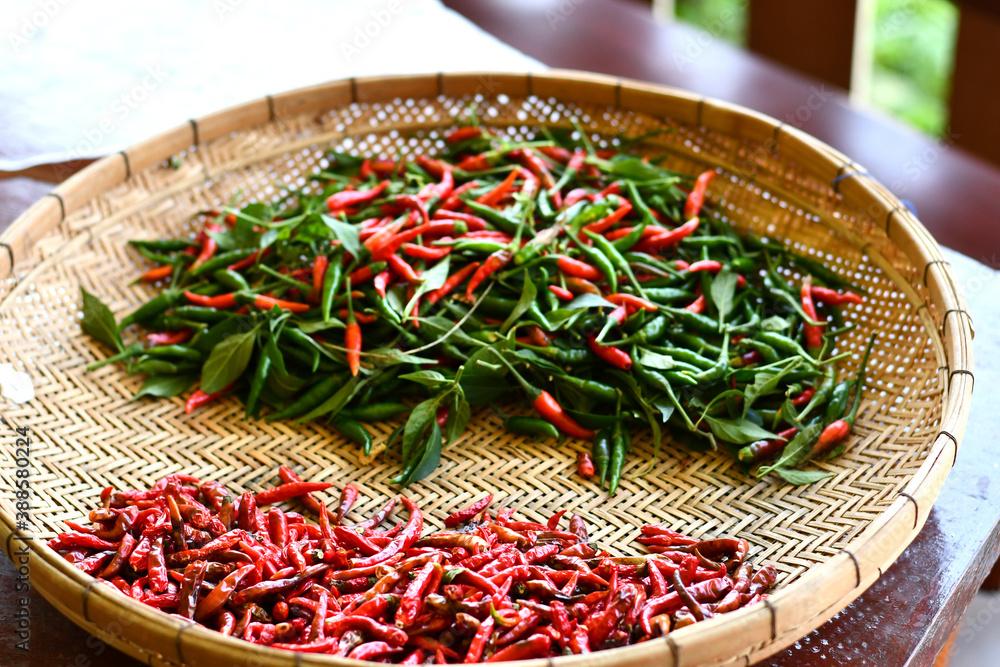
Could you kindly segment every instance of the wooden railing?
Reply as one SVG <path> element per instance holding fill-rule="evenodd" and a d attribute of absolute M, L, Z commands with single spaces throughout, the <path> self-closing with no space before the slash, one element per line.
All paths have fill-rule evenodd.
<path fill-rule="evenodd" d="M 749 49 L 785 66 L 848 90 L 863 99 L 867 98 L 868 74 L 870 69 L 873 32 L 874 0 L 745 0 L 748 4 L 748 24 L 747 45 Z M 948 140 L 995 164 L 1000 164 L 1000 0 L 953 0 L 960 10 L 949 105 L 949 119 L 945 133 Z M 674 0 L 650 0 L 654 10 L 662 19 L 672 15 Z M 910 0 L 917 5 L 924 0 Z"/>

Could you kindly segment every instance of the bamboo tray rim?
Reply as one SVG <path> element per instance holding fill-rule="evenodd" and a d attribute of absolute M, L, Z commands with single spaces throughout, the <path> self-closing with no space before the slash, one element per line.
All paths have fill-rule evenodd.
<path fill-rule="evenodd" d="M 795 128 L 753 110 L 665 86 L 569 70 L 528 73 L 474 72 L 348 78 L 256 99 L 185 123 L 91 164 L 40 199 L 0 236 L 0 271 L 14 277 L 17 257 L 84 204 L 175 154 L 237 130 L 270 124 L 279 118 L 353 104 L 478 92 L 487 81 L 487 93 L 558 98 L 584 98 L 590 103 L 646 113 L 744 139 L 768 140 L 771 152 L 811 156 L 812 173 L 826 177 L 836 195 L 874 214 L 883 215 L 886 237 L 906 240 L 919 251 L 924 285 L 937 312 L 943 313 L 939 323 L 912 290 L 908 295 L 944 358 L 941 425 L 928 455 L 904 490 L 848 547 L 758 604 L 668 634 L 665 638 L 583 656 L 565 656 L 554 659 L 563 665 L 636 665 L 653 659 L 669 665 L 718 664 L 749 664 L 793 643 L 850 603 L 875 581 L 919 532 L 954 461 L 966 423 L 974 380 L 972 372 L 972 324 L 952 269 L 929 233 L 906 206 L 846 156 Z M 104 595 L 103 588 L 29 535 L 16 529 L 14 519 L 4 508 L 0 512 L 0 534 L 12 558 L 17 541 L 27 546 L 33 556 L 32 578 L 38 569 L 47 581 L 37 589 L 73 621 L 130 654 L 156 664 L 184 664 L 191 657 L 201 664 L 206 656 L 251 655 L 263 665 L 363 664 L 342 658 L 297 654 L 255 646 L 200 627 L 184 624 L 122 595 Z M 102 603 L 134 617 L 146 634 L 176 628 L 173 651 L 150 649 L 126 634 L 108 637 L 91 617 L 91 602 L 103 598 Z M 747 634 L 739 651 L 728 650 L 737 631 Z M 547 659 L 518 663 L 541 666 Z M 78 597 L 81 615 L 69 601 Z M 869 242 L 861 250 L 877 255 Z"/>

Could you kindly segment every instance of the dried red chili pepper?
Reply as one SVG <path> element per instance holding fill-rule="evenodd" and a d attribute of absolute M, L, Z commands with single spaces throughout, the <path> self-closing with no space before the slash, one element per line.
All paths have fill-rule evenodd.
<path fill-rule="evenodd" d="M 493 501 L 494 495 L 490 494 L 464 509 L 456 512 L 448 516 L 443 522 L 446 527 L 454 527 L 467 522 L 486 509 Z"/>

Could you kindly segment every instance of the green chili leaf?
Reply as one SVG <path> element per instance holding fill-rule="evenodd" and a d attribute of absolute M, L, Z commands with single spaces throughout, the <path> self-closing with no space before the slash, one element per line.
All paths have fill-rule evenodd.
<path fill-rule="evenodd" d="M 362 252 L 358 229 L 353 225 L 341 221 L 325 214 L 321 214 L 322 221 L 331 229 L 343 248 L 355 258 L 360 257 Z"/>
<path fill-rule="evenodd" d="M 404 464 L 409 461 L 417 446 L 421 441 L 428 427 L 432 424 L 436 425 L 436 413 L 441 402 L 447 394 L 439 394 L 420 403 L 412 410 L 404 428 L 401 456 Z"/>
<path fill-rule="evenodd" d="M 661 419 L 665 424 L 668 421 L 675 411 L 676 409 L 672 402 L 666 396 L 660 395 L 651 399 L 650 403 L 660 411 Z"/>
<path fill-rule="evenodd" d="M 409 380 L 436 390 L 449 382 L 445 376 L 437 371 L 429 370 L 422 370 L 414 372 L 400 375 L 399 379 Z"/>
<path fill-rule="evenodd" d="M 432 421 L 431 430 L 425 442 L 422 453 L 421 459 L 411 474 L 403 483 L 404 486 L 424 478 L 431 474 L 439 464 L 442 445 L 442 433 L 440 428 L 436 421 Z"/>
<path fill-rule="evenodd" d="M 297 423 L 301 423 L 307 421 L 326 415 L 331 419 L 337 415 L 343 408 L 367 382 L 368 378 L 362 379 L 357 376 L 352 376 L 343 386 L 328 399 L 308 413 L 298 418 Z"/>
<path fill-rule="evenodd" d="M 409 301 L 400 313 L 401 317 L 405 313 L 410 313 L 421 296 L 442 286 L 449 276 L 450 256 L 444 256 L 435 266 L 421 274 L 423 280 L 417 288 Z"/>
<path fill-rule="evenodd" d="M 779 332 L 788 329 L 791 325 L 787 319 L 780 316 L 774 315 L 761 321 L 759 325 L 762 330 L 767 331 L 774 331 Z"/>
<path fill-rule="evenodd" d="M 761 371 L 755 375 L 753 384 L 747 386 L 744 392 L 743 416 L 745 417 L 752 404 L 758 397 L 773 393 L 785 376 L 797 367 L 800 363 L 801 359 L 795 358 L 783 369 L 779 372 L 769 371 Z"/>
<path fill-rule="evenodd" d="M 823 423 L 817 423 L 800 430 L 784 449 L 779 460 L 772 465 L 759 468 L 754 475 L 759 479 L 779 468 L 794 468 L 808 457 L 814 443 L 823 429 Z"/>
<path fill-rule="evenodd" d="M 728 267 L 724 267 L 712 280 L 709 291 L 709 295 L 718 312 L 719 322 L 721 327 L 724 320 L 732 310 L 738 277 Z"/>
<path fill-rule="evenodd" d="M 531 279 L 530 272 L 526 272 L 520 297 L 514 308 L 509 314 L 500 329 L 500 334 L 506 334 L 509 330 L 531 306 L 534 303 L 537 296 L 537 288 L 535 284 Z"/>
<path fill-rule="evenodd" d="M 781 467 L 774 469 L 772 472 L 777 475 L 786 482 L 795 485 L 806 485 L 814 483 L 835 475 L 831 472 L 815 471 L 805 471 Z"/>
<path fill-rule="evenodd" d="M 705 420 L 710 426 L 713 433 L 719 438 L 727 442 L 738 444 L 745 444 L 759 440 L 775 438 L 775 434 L 747 419 L 735 419 L 706 416 Z"/>
<path fill-rule="evenodd" d="M 446 425 L 445 440 L 449 445 L 453 445 L 465 430 L 471 415 L 471 408 L 461 391 L 455 391 L 454 396 Z"/>
<path fill-rule="evenodd" d="M 191 387 L 197 380 L 197 376 L 193 375 L 161 375 L 148 377 L 138 391 L 133 397 L 133 400 L 142 396 L 171 397 L 178 395 Z"/>
<path fill-rule="evenodd" d="M 576 297 L 571 301 L 565 305 L 563 309 L 570 311 L 588 308 L 607 308 L 614 309 L 616 306 L 599 295 L 590 293 L 584 293 Z"/>
<path fill-rule="evenodd" d="M 221 391 L 238 378 L 245 370 L 252 356 L 259 328 L 254 327 L 251 331 L 230 336 L 215 346 L 203 365 L 201 381 L 201 389 L 206 393 L 215 393 Z"/>
<path fill-rule="evenodd" d="M 508 369 L 502 362 L 498 352 L 491 347 L 485 347 L 478 350 L 463 364 L 460 385 L 468 401 L 473 405 L 482 405 L 496 400 L 509 390 L 510 386 L 506 379 Z"/>
<path fill-rule="evenodd" d="M 667 355 L 663 354 L 647 349 L 641 349 L 636 362 L 647 368 L 652 368 L 660 370 L 670 370 L 676 365 L 673 358 Z"/>
<path fill-rule="evenodd" d="M 83 331 L 98 341 L 121 352 L 124 348 L 116 323 L 114 316 L 109 308 L 97 297 L 81 287 L 83 317 L 81 321 L 81 327 Z"/>

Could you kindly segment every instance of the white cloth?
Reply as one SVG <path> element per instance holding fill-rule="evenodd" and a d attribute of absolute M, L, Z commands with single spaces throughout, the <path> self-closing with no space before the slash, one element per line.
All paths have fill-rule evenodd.
<path fill-rule="evenodd" d="M 351 76 L 480 70 L 530 71 L 544 66 L 488 34 L 435 0 L 42 0 L 4 0 L 0 20 L 0 129 L 5 135 L 0 145 L 0 170 L 12 171 L 43 163 L 99 156 L 114 152 L 192 118 L 271 93 Z"/>

